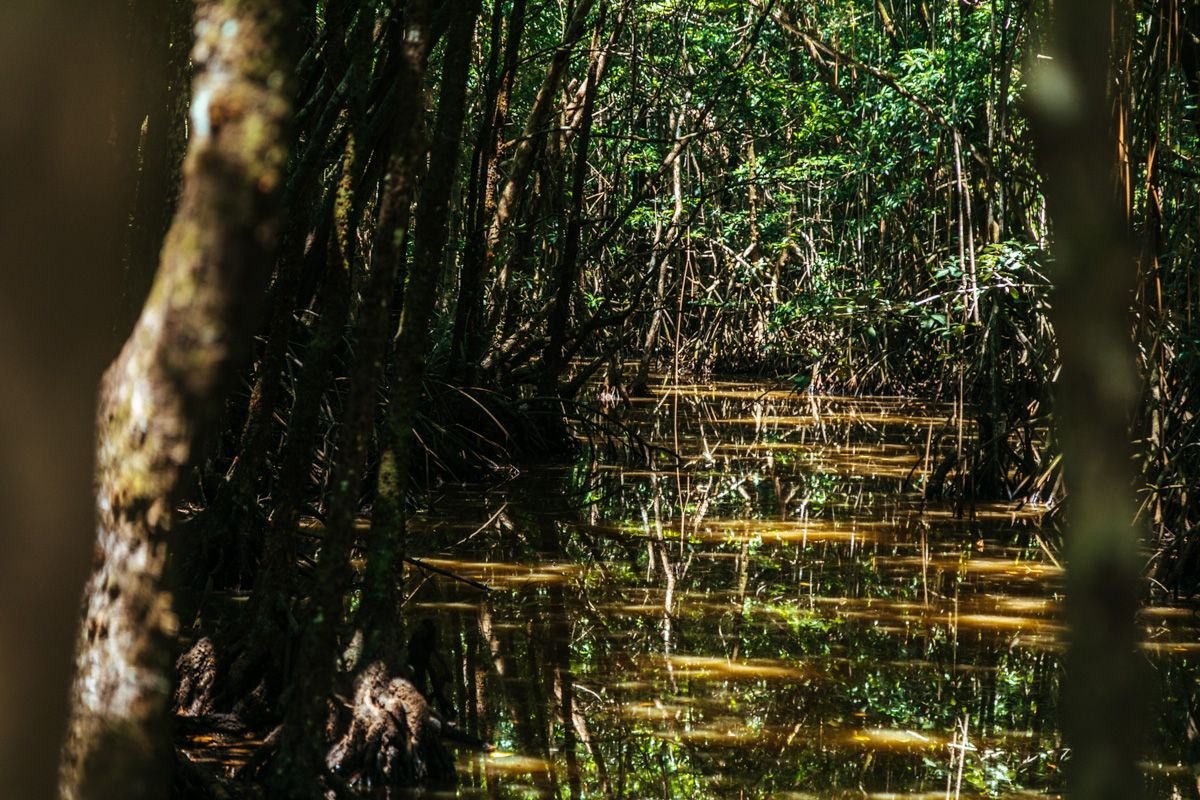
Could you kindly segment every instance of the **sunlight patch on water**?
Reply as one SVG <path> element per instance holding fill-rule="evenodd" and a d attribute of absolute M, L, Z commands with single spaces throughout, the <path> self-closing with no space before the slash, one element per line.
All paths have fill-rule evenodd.
<path fill-rule="evenodd" d="M 801 671 L 781 661 L 776 660 L 758 659 L 733 661 L 729 659 L 707 656 L 672 654 L 663 659 L 662 655 L 651 657 L 651 663 L 668 664 L 674 676 L 704 679 L 735 680 L 794 680 L 802 677 Z"/>
<path fill-rule="evenodd" d="M 1047 509 L 1044 505 L 1029 503 L 1022 505 L 992 502 L 981 502 L 976 504 L 971 512 L 976 520 L 991 522 L 1037 522 L 1043 518 Z M 950 506 L 941 507 L 931 506 L 922 513 L 930 520 L 960 520 L 960 515 L 958 510 Z"/>
<path fill-rule="evenodd" d="M 583 573 L 584 567 L 578 564 L 546 562 L 542 563 L 524 563 L 472 561 L 431 557 L 422 557 L 421 562 L 430 566 L 464 578 L 480 582 L 491 588 L 510 588 L 528 585 L 549 585 L 569 583 Z"/>
<path fill-rule="evenodd" d="M 533 757 L 513 752 L 494 751 L 486 754 L 476 754 L 475 758 L 490 771 L 502 774 L 513 775 L 548 774 L 553 770 L 552 763 L 542 758 Z M 459 772 L 468 771 L 470 765 L 459 763 Z"/>
<path fill-rule="evenodd" d="M 960 628 L 990 630 L 995 631 L 1010 630 L 1015 631 L 1026 630 L 1049 633 L 1059 635 L 1066 631 L 1065 626 L 1036 618 L 981 614 L 959 614 L 951 617 L 951 621 Z"/>
<path fill-rule="evenodd" d="M 1198 612 L 1196 608 L 1180 606 L 1143 606 L 1138 611 L 1139 616 L 1144 617 L 1172 619 L 1183 620 L 1194 623 L 1198 621 Z"/>
<path fill-rule="evenodd" d="M 901 729 L 869 728 L 849 732 L 845 741 L 850 744 L 859 745 L 868 745 L 876 749 L 901 750 L 924 749 L 945 746 L 947 739 L 927 732 L 918 732 L 913 730 Z"/>
<path fill-rule="evenodd" d="M 1009 596 L 989 593 L 980 598 L 991 605 L 999 611 L 1003 611 L 1029 615 L 1059 613 L 1060 608 L 1058 603 L 1046 598 L 1036 597 L 1025 597 Z"/>
<path fill-rule="evenodd" d="M 689 540 L 704 542 L 724 542 L 735 543 L 761 541 L 791 542 L 860 541 L 868 539 L 867 525 L 848 524 L 823 518 L 793 522 L 784 522 L 769 520 L 735 520 L 731 521 L 713 520 L 696 530 L 689 531 Z"/>
<path fill-rule="evenodd" d="M 675 738 L 689 744 L 710 746 L 741 746 L 759 741 L 764 737 L 763 733 L 748 727 L 739 721 L 723 723 L 716 723 L 706 726 L 692 727 L 676 732 Z"/>
<path fill-rule="evenodd" d="M 656 700 L 637 703 L 623 704 L 619 710 L 619 716 L 631 719 L 646 721 L 655 721 L 659 722 L 682 719 L 689 711 L 687 706 L 676 703 L 666 703 Z"/>
<path fill-rule="evenodd" d="M 1059 577 L 1063 575 L 1063 568 L 1044 562 L 984 557 L 965 558 L 950 556 L 933 556 L 927 559 L 913 557 L 883 557 L 878 559 L 881 565 L 894 567 L 917 568 L 924 566 L 932 569 L 954 571 L 977 575 L 1001 575 L 1013 578 L 1036 579 Z"/>
<path fill-rule="evenodd" d="M 1151 653 L 1162 654 L 1183 655 L 1200 653 L 1200 642 L 1191 641 L 1187 642 L 1164 642 L 1152 641 L 1139 643 L 1139 647 L 1143 650 Z"/>

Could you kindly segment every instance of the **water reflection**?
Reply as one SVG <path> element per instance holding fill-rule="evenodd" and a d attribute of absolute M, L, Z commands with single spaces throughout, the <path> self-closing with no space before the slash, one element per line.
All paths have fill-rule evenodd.
<path fill-rule="evenodd" d="M 1040 507 L 969 503 L 929 504 L 921 491 L 943 456 L 972 431 L 947 408 L 905 400 L 797 396 L 750 385 L 678 386 L 634 407 L 627 420 L 654 448 L 656 469 L 602 460 L 524 475 L 497 491 L 446 490 L 415 523 L 412 546 L 429 565 L 488 586 L 489 592 L 434 572 L 414 575 L 410 615 L 435 617 L 442 630 L 455 705 L 468 731 L 497 743 L 495 754 L 460 753 L 464 797 L 674 798 L 929 797 L 966 796 L 1039 797 L 1059 790 L 1064 751 L 1056 720 L 1063 630 L 1060 620 L 1061 571 L 1038 535 Z M 1179 768 L 1196 620 L 1188 609 L 1147 609 L 1145 654 L 1166 700 L 1146 753 L 1150 796 L 1168 796 L 1191 781 Z"/>

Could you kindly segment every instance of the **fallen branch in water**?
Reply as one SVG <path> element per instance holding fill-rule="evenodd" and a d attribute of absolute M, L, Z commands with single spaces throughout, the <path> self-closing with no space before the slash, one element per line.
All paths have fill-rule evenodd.
<path fill-rule="evenodd" d="M 466 584 L 485 592 L 491 592 L 490 587 L 478 581 L 457 574 L 448 570 L 434 566 L 416 558 L 405 556 L 404 561 L 413 565 L 423 570 L 427 570 L 458 581 Z"/>

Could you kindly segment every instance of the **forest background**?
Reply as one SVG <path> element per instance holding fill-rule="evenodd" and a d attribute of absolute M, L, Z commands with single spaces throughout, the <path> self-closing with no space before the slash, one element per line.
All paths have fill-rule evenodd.
<path fill-rule="evenodd" d="M 5 491 L 18 515 L 4 544 L 3 607 L 37 612 L 5 615 L 1 652 L 37 655 L 4 667 L 13 714 L 0 731 L 44 743 L 24 759 L 4 739 L 1 774 L 36 797 L 57 755 L 77 603 L 91 556 L 92 517 L 92 405 L 101 371 L 129 338 L 101 396 L 100 541 L 84 626 L 120 643 L 89 663 L 98 675 L 134 674 L 134 701 L 75 697 L 74 765 L 106 761 L 149 776 L 162 758 L 173 637 L 169 587 L 253 587 L 262 604 L 293 591 L 291 530 L 303 508 L 320 507 L 331 528 L 300 647 L 319 654 L 338 638 L 348 559 L 359 544 L 371 565 L 359 626 L 386 665 L 401 647 L 400 630 L 377 622 L 392 611 L 403 536 L 355 539 L 352 520 L 366 497 L 380 529 L 400 532 L 409 488 L 442 475 L 485 475 L 495 466 L 562 450 L 571 420 L 596 419 L 577 399 L 596 378 L 615 391 L 644 392 L 656 367 L 673 374 L 770 373 L 798 390 L 903 393 L 953 401 L 975 419 L 975 439 L 941 477 L 960 497 L 1063 499 L 1062 449 L 1078 448 L 1073 497 L 1084 525 L 1109 526 L 1097 557 L 1076 554 L 1081 615 L 1074 621 L 1092 655 L 1106 658 L 1129 644 L 1123 613 L 1143 594 L 1191 595 L 1200 581 L 1195 474 L 1197 134 L 1200 10 L 1193 3 L 894 2 L 449 2 L 443 3 L 133 2 L 108 10 L 19 3 L 0 49 L 5 110 L 0 149 L 14 181 L 4 190 L 5 308 Z M 251 692 L 262 679 L 301 698 L 281 749 L 308 769 L 278 771 L 307 781 L 317 756 L 308 751 L 336 665 L 284 676 L 260 652 L 228 665 Z M 1126 573 L 1136 555 L 1118 519 L 1136 520 L 1150 532 L 1138 582 Z M 264 650 L 286 631 L 266 611 L 255 634 Z M 201 500 L 205 513 L 179 536 L 177 505 Z M 414 448 L 433 455 L 425 474 L 412 470 Z M 1095 784 L 1122 796 L 1128 776 Z M 139 453 L 154 463 L 152 482 L 136 467 Z M 1080 731 L 1120 730 L 1118 717 Z M 1101 745 L 1094 775 L 1108 775 Z"/>

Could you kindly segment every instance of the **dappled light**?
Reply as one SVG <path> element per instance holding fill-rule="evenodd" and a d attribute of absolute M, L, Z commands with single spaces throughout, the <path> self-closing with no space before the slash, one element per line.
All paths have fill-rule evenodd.
<path fill-rule="evenodd" d="M 501 749 L 544 760 L 552 784 L 579 769 L 585 796 L 602 796 L 598 776 L 709 796 L 792 797 L 794 775 L 802 771 L 813 796 L 944 797 L 961 720 L 969 719 L 969 752 L 1003 781 L 967 773 L 968 785 L 1004 798 L 1059 790 L 1067 750 L 1058 727 L 1056 694 L 1065 643 L 1062 570 L 1038 542 L 1045 509 L 1030 504 L 933 502 L 923 499 L 916 479 L 906 489 L 877 467 L 882 442 L 900 459 L 924 447 L 923 427 L 942 411 L 908 401 L 779 397 L 777 413 L 815 406 L 817 417 L 778 413 L 767 431 L 819 430 L 786 461 L 753 444 L 762 432 L 720 413 L 730 397 L 758 397 L 758 392 L 713 384 L 681 394 L 677 420 L 643 406 L 631 420 L 650 441 L 678 440 L 687 459 L 718 439 L 733 457 L 716 465 L 646 470 L 590 458 L 575 469 L 534 473 L 483 495 L 447 487 L 413 523 L 424 562 L 488 585 L 486 594 L 447 575 L 425 574 L 409 608 L 415 616 L 438 612 L 461 660 L 451 671 L 475 669 L 477 688 L 458 686 L 455 704 L 480 709 L 479 725 Z M 1161 606 L 1143 610 L 1143 651 L 1172 680 L 1187 683 L 1198 621 L 1190 608 Z M 567 675 L 588 735 L 580 730 L 574 767 L 522 720 L 552 721 L 560 714 L 559 683 Z M 472 784 L 507 798 L 538 792 L 527 772 L 489 771 L 467 754 Z M 1166 737 L 1152 743 L 1157 763 L 1179 763 L 1178 742 Z M 1179 776 L 1148 767 L 1148 780 L 1167 791 Z M 555 662 L 560 636 L 569 644 L 569 663 Z M 835 441 L 845 454 L 837 460 L 823 457 Z M 439 556 L 442 541 L 460 556 Z M 904 407 L 895 418 L 880 409 Z"/>
<path fill-rule="evenodd" d="M 410 797 L 573 800 L 731 800 L 966 797 L 1200 800 L 1200 516 L 1200 11 L 1195 0 L 836 0 L 128 0 L 88 10 L 52 0 L 15 0 L 0 30 L 0 150 L 7 158 L 0 204 L 0 353 L 7 525 L 0 552 L 0 796 L 36 800 L 390 800 Z"/>

